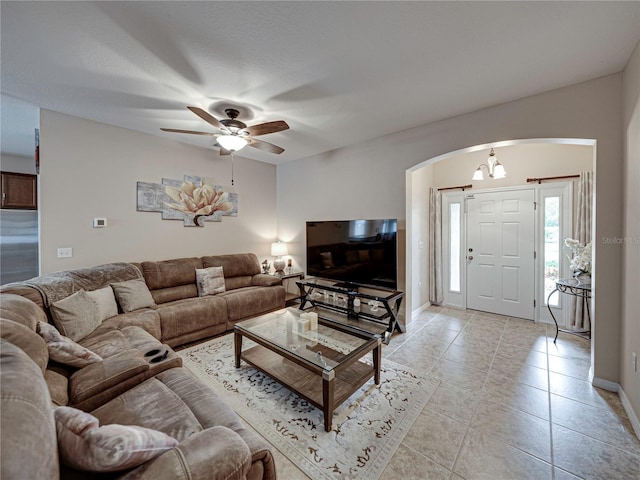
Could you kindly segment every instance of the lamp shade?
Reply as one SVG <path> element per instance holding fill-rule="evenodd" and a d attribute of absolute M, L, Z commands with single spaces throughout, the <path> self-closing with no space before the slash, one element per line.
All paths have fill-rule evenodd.
<path fill-rule="evenodd" d="M 288 254 L 287 244 L 285 243 L 280 242 L 276 242 L 271 244 L 271 255 L 273 256 L 280 257 Z"/>
<path fill-rule="evenodd" d="M 248 141 L 244 138 L 240 136 L 236 135 L 221 135 L 217 137 L 218 143 L 225 149 L 231 151 L 238 151 L 247 145 Z"/>
<path fill-rule="evenodd" d="M 483 172 L 482 172 L 481 168 L 477 168 L 479 169 L 476 169 L 472 177 L 472 180 L 483 180 L 484 178 Z"/>
<path fill-rule="evenodd" d="M 493 178 L 498 179 L 506 177 L 506 172 L 503 166 L 498 162 L 497 161 L 494 167 L 494 171 Z"/>

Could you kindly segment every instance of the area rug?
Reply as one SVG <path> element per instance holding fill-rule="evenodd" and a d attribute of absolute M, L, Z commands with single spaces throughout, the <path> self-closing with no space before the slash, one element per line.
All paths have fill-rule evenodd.
<path fill-rule="evenodd" d="M 237 370 L 234 365 L 233 346 L 233 335 L 227 335 L 178 352 L 185 366 L 229 404 L 251 426 L 300 469 L 313 479 L 378 479 L 392 456 L 437 387 L 437 382 L 426 378 L 405 367 L 385 359 L 382 361 L 380 385 L 375 385 L 372 379 L 335 410 L 331 432 L 324 432 L 323 412 L 244 362 Z M 245 337 L 243 347 L 248 348 L 250 343 Z M 370 356 L 364 360 L 371 362 Z"/>

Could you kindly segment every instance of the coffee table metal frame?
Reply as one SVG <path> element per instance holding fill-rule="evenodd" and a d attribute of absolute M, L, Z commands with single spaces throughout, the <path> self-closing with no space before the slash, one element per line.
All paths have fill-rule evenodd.
<path fill-rule="evenodd" d="M 253 366 L 323 411 L 325 431 L 331 432 L 333 411 L 373 376 L 376 385 L 380 384 L 381 359 L 382 355 L 382 340 L 379 334 L 365 332 L 332 322 L 326 322 L 320 318 L 317 323 L 364 340 L 362 344 L 346 355 L 342 356 L 335 366 L 322 366 L 310 361 L 294 352 L 247 328 L 240 322 L 234 326 L 234 351 L 236 368 L 240 367 L 241 359 Z M 246 350 L 242 351 L 243 336 L 258 344 Z M 360 361 L 368 352 L 373 352 L 373 366 Z M 299 315 L 300 311 L 294 308 L 289 309 Z M 282 358 L 290 362 L 283 366 Z M 276 314 L 268 314 L 264 317 Z"/>

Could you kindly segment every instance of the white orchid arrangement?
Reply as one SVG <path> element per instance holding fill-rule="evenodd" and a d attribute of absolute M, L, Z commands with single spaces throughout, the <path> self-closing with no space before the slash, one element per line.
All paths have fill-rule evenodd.
<path fill-rule="evenodd" d="M 564 241 L 565 246 L 571 249 L 572 253 L 572 257 L 569 257 L 570 263 L 570 267 L 572 271 L 590 274 L 591 273 L 592 251 L 592 246 L 591 241 L 584 246 L 580 241 L 570 238 L 566 238 Z"/>

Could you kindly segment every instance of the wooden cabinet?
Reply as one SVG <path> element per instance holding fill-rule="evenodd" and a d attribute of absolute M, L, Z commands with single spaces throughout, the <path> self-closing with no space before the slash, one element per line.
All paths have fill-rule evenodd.
<path fill-rule="evenodd" d="M 5 209 L 24 209 L 37 210 L 37 175 L 26 174 L 6 172 L 0 172 L 1 178 L 1 207 Z"/>

